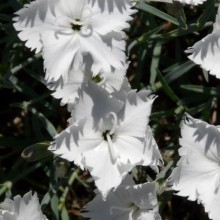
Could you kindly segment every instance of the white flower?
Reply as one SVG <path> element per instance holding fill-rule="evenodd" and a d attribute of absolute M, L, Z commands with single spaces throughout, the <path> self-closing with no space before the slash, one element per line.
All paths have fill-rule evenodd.
<path fill-rule="evenodd" d="M 112 68 L 118 69 L 122 67 L 125 59 L 125 45 L 123 29 L 129 27 L 127 22 L 132 18 L 129 16 L 135 12 L 130 5 L 123 12 L 117 9 L 112 12 L 106 10 L 102 11 L 97 2 L 91 2 L 88 0 L 36 0 L 17 12 L 18 16 L 14 18 L 14 28 L 21 33 L 17 34 L 21 40 L 26 41 L 26 46 L 37 52 L 43 50 L 44 64 L 46 71 L 46 81 L 57 81 L 62 76 L 64 82 L 68 81 L 69 71 L 73 69 L 78 70 L 85 60 L 85 55 L 91 55 L 93 62 L 91 70 L 95 76 L 101 71 L 111 72 Z"/>
<path fill-rule="evenodd" d="M 90 202 L 84 207 L 82 215 L 91 219 L 92 220 L 114 220 L 118 219 L 123 220 L 162 220 L 158 212 L 158 207 L 156 193 L 156 187 L 154 183 L 147 183 L 136 185 L 134 183 L 129 175 L 130 181 L 127 177 L 115 191 L 112 190 L 108 195 L 104 201 L 102 197 L 99 193 L 91 202 Z"/>
<path fill-rule="evenodd" d="M 5 199 L 5 201 L 4 202 L 0 204 L 0 219 L 3 220 L 46 220 L 46 218 L 42 213 L 37 195 L 35 192 L 32 196 L 32 192 L 28 192 L 22 197 L 19 195 L 15 196 L 13 200 L 9 199 Z"/>
<path fill-rule="evenodd" d="M 52 94 L 55 98 L 59 99 L 63 99 L 61 101 L 61 105 L 69 104 L 68 105 L 68 110 L 71 111 L 71 110 L 76 98 L 78 97 L 78 90 L 85 84 L 87 84 L 92 81 L 110 93 L 120 90 L 125 80 L 125 75 L 128 67 L 128 63 L 124 63 L 126 64 L 120 69 L 110 72 L 105 72 L 101 71 L 98 75 L 94 76 L 93 75 L 91 71 L 91 68 L 92 62 L 90 59 L 90 62 L 85 64 L 84 66 L 77 71 L 71 71 L 67 82 L 63 82 L 62 78 L 58 81 L 49 83 L 48 86 L 51 90 L 55 90 L 56 91 Z"/>
<path fill-rule="evenodd" d="M 147 127 L 151 110 L 151 106 L 154 100 L 149 94 L 149 91 L 145 90 L 136 93 L 136 90 L 130 90 L 126 95 L 123 101 L 116 98 L 111 95 L 103 89 L 92 84 L 88 84 L 81 91 L 79 95 L 79 99 L 72 112 L 72 117 L 69 121 L 70 125 L 67 129 L 58 135 L 50 149 L 55 153 L 68 160 L 73 161 L 82 168 L 88 169 L 93 177 L 98 189 L 105 197 L 111 188 L 116 187 L 120 184 L 125 175 L 136 165 L 161 165 L 161 157 L 157 156 L 159 151 L 154 145 L 150 146 L 146 146 L 147 140 L 146 135 L 150 135 L 150 133 L 146 134 L 148 127 Z M 152 143 L 150 140 L 148 143 Z"/>
<path fill-rule="evenodd" d="M 206 1 L 208 0 L 168 0 L 170 4 L 172 1 L 172 3 L 175 2 L 179 2 L 183 4 L 197 5 L 202 4 Z"/>
<path fill-rule="evenodd" d="M 197 5 L 202 4 L 206 1 L 208 0 L 132 0 L 135 2 L 147 2 L 152 1 L 157 2 L 172 3 L 180 2 L 180 3 L 184 4 Z"/>
<path fill-rule="evenodd" d="M 208 0 L 173 0 L 173 2 L 179 2 L 183 4 L 197 5 L 202 4 L 206 1 Z"/>
<path fill-rule="evenodd" d="M 220 62 L 219 64 L 220 56 L 220 8 L 219 6 L 217 14 L 216 19 L 212 33 L 207 35 L 206 37 L 196 43 L 191 47 L 186 50 L 187 53 L 191 53 L 191 55 L 187 57 L 190 59 L 197 64 L 198 64 L 204 69 L 208 71 L 211 75 L 215 75 L 218 78 L 220 78 Z"/>
<path fill-rule="evenodd" d="M 173 189 L 179 191 L 176 195 L 183 196 L 187 196 L 189 200 L 197 200 L 203 204 L 205 208 L 205 211 L 209 213 L 209 218 L 216 220 L 218 220 L 220 215 L 220 209 L 218 208 L 220 199 L 220 193 L 219 189 L 220 185 L 220 126 L 214 126 L 200 120 L 192 118 L 191 116 L 187 115 L 182 125 L 180 142 L 181 148 L 179 149 L 179 153 L 181 157 L 177 164 L 177 167 L 173 171 L 168 181 L 172 186 Z"/>

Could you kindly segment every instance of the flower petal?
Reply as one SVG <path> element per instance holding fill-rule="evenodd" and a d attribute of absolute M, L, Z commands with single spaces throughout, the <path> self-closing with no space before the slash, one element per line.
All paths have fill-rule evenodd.
<path fill-rule="evenodd" d="M 149 166 L 158 173 L 159 172 L 158 167 L 158 166 L 162 166 L 163 162 L 163 161 L 162 157 L 158 148 L 158 146 L 153 136 L 153 134 L 150 127 L 148 126 L 146 130 L 145 147 L 144 146 L 143 161 L 142 166 Z"/>
<path fill-rule="evenodd" d="M 97 121 L 104 117 L 110 112 L 117 112 L 122 108 L 123 102 L 117 99 L 111 95 L 106 91 L 100 87 L 93 83 L 88 83 L 88 85 L 84 85 L 79 92 L 79 99 L 74 108 L 72 112 L 72 119 L 70 120 L 75 121 L 86 117 L 88 118 L 93 117 L 95 122 L 96 121 Z"/>
<path fill-rule="evenodd" d="M 131 14 L 132 15 L 138 11 L 133 9 L 132 10 L 133 5 L 130 0 L 123 0 L 119 1 L 115 0 L 101 0 L 103 1 L 98 0 L 98 5 L 98 6 L 101 11 L 102 20 L 98 16 L 94 16 L 91 21 L 96 29 L 97 32 L 102 35 L 109 33 L 109 29 L 116 32 L 120 32 L 125 29 L 130 27 L 128 26 L 131 26 L 127 22 L 132 20 Z M 90 2 L 92 1 L 94 2 L 93 6 L 97 4 L 94 0 L 90 0 Z M 108 23 L 108 26 L 105 24 Z"/>
<path fill-rule="evenodd" d="M 220 8 L 219 6 L 218 11 L 216 18 L 216 23 L 215 21 L 213 32 L 201 40 L 196 43 L 191 47 L 186 50 L 186 53 L 190 53 L 192 54 L 187 57 L 190 59 L 197 64 L 198 64 L 212 75 L 214 75 L 218 78 L 220 78 L 220 70 L 219 72 L 220 67 L 219 63 L 220 55 L 220 21 L 219 23 L 220 17 Z"/>
<path fill-rule="evenodd" d="M 82 57 L 78 53 L 80 52 L 78 52 L 80 48 L 79 38 L 78 34 L 72 35 L 68 34 L 66 35 L 52 31 L 49 31 L 42 33 L 43 48 L 44 66 L 46 70 L 46 76 L 45 76 L 47 81 L 50 82 L 51 80 L 56 81 L 62 76 L 65 83 L 68 79 L 69 71 L 74 68 L 74 63 L 78 66 L 82 61 Z"/>
<path fill-rule="evenodd" d="M 115 147 L 119 153 L 118 154 L 118 162 L 125 165 L 130 166 L 130 170 L 129 171 L 136 165 L 139 164 L 143 164 L 140 162 L 143 162 L 144 144 L 144 140 L 141 140 L 137 138 L 132 137 L 125 135 L 119 135 L 114 142 Z"/>
<path fill-rule="evenodd" d="M 124 177 L 126 173 L 121 173 L 118 167 L 117 163 L 113 163 L 108 148 L 107 142 L 103 141 L 100 145 L 93 150 L 85 152 L 84 151 L 85 163 L 87 168 L 90 172 L 94 179 L 96 185 L 98 189 L 101 193 L 104 198 L 105 198 L 110 190 L 114 187 L 118 187 Z M 97 158 L 99 158 L 98 164 L 97 162 Z"/>
<path fill-rule="evenodd" d="M 154 100 L 152 97 L 149 97 L 149 91 L 145 90 L 139 91 L 141 92 L 136 93 L 136 90 L 132 90 L 127 93 L 127 95 L 124 107 L 118 114 L 120 119 L 120 127 L 118 127 L 117 134 L 143 138 L 145 137 L 146 127 L 149 121 L 149 116 L 151 112 L 151 107 Z"/>
<path fill-rule="evenodd" d="M 220 144 L 218 140 L 220 137 L 219 129 L 214 126 L 208 124 L 200 120 L 195 119 L 187 115 L 186 118 L 182 124 L 180 143 L 182 147 L 178 150 L 181 158 L 177 164 L 177 166 L 173 171 L 171 175 L 167 181 L 172 184 L 172 189 L 179 191 L 176 195 L 184 196 L 188 196 L 188 200 L 193 200 L 200 199 L 201 195 L 205 193 L 212 193 L 214 189 L 209 186 L 219 181 L 220 168 L 219 164 L 220 160 L 218 149 Z"/>
<path fill-rule="evenodd" d="M 41 32 L 45 31 L 49 28 L 55 29 L 56 27 L 54 25 L 55 21 L 54 10 L 56 3 L 57 5 L 57 0 L 49 1 L 51 0 L 38 0 L 25 5 L 24 8 L 21 9 L 14 14 L 18 15 L 12 20 L 15 21 L 14 26 L 15 29 L 21 33 L 17 34 L 22 41 L 26 41 L 25 45 L 33 50 L 37 50 L 34 52 L 39 53 L 42 49 L 42 42 L 40 36 Z"/>
<path fill-rule="evenodd" d="M 220 66 L 218 61 L 220 58 L 220 32 L 218 33 L 212 33 L 207 36 L 200 41 L 195 44 L 185 52 L 189 53 L 193 53 L 187 57 L 190 59 L 197 64 L 198 64 L 204 69 L 208 71 L 211 75 L 215 75 L 218 78 L 220 78 L 220 74 L 219 70 Z"/>
<path fill-rule="evenodd" d="M 69 161 L 74 161 L 75 164 L 81 167 L 81 169 L 84 169 L 85 164 L 84 163 L 83 152 L 88 150 L 92 150 L 94 148 L 99 145 L 102 140 L 101 133 L 93 129 L 93 127 L 92 123 L 88 120 L 83 119 L 79 121 L 78 122 L 71 125 L 65 130 L 58 134 L 52 144 L 48 149 L 52 151 L 52 152 Z"/>
<path fill-rule="evenodd" d="M 81 51 L 85 54 L 90 54 L 93 60 L 92 71 L 94 75 L 96 75 L 101 71 L 107 72 L 111 72 L 112 68 L 118 69 L 123 68 L 124 61 L 126 60 L 126 57 L 124 52 L 125 48 L 125 41 L 120 38 L 120 40 L 119 40 L 112 38 L 113 34 L 110 33 L 110 34 L 106 36 L 101 38 L 100 35 L 95 32 L 92 34 L 94 35 L 88 36 L 85 38 L 81 37 L 80 40 Z M 102 42 L 107 40 L 108 44 L 104 42 Z M 108 45 L 109 43 L 110 41 L 112 45 Z"/>
<path fill-rule="evenodd" d="M 88 77 L 84 71 L 80 69 L 78 70 L 74 70 L 70 71 L 67 83 L 63 81 L 62 77 L 57 81 L 55 81 L 48 83 L 48 88 L 52 90 L 54 90 L 56 91 L 52 94 L 54 98 L 59 99 L 61 99 L 61 105 L 69 104 L 68 105 L 68 110 L 72 111 L 71 110 L 73 105 L 76 99 L 77 97 L 78 99 L 78 91 L 81 86 L 86 83 L 88 83 Z"/>
<path fill-rule="evenodd" d="M 198 195 L 199 198 L 203 205 L 204 205 L 205 209 L 205 210 L 208 214 L 209 218 L 214 220 L 218 220 L 220 215 L 219 205 L 220 201 L 220 191 L 219 189 L 215 190 L 213 189 L 216 189 L 216 186 L 214 182 L 210 182 L 208 186 L 208 187 L 210 190 L 204 192 Z"/>

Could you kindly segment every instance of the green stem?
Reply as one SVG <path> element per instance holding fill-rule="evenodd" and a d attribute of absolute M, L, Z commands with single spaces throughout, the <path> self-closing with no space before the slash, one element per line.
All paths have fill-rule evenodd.
<path fill-rule="evenodd" d="M 60 203 L 58 209 L 61 210 L 65 203 L 67 195 L 70 190 L 70 188 L 77 177 L 79 172 L 79 169 L 78 169 L 74 171 L 70 177 L 68 181 L 67 186 L 66 186 L 60 199 Z"/>

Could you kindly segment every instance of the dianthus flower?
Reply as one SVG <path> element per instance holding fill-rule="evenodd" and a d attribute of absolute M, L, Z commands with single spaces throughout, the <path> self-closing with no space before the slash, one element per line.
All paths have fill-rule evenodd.
<path fill-rule="evenodd" d="M 5 199 L 5 201 L 4 202 L 0 204 L 0 219 L 3 220 L 45 220 L 47 219 L 42 213 L 37 195 L 35 192 L 32 196 L 32 192 L 28 192 L 22 197 L 19 195 L 15 196 L 13 200 L 11 199 Z"/>
<path fill-rule="evenodd" d="M 83 88 L 79 94 L 79 98 L 72 111 L 72 118 L 69 120 L 70 126 L 56 137 L 50 148 L 50 150 L 59 155 L 63 158 L 74 162 L 83 169 L 84 168 L 89 170 L 95 181 L 97 188 L 105 197 L 111 189 L 118 186 L 124 177 L 134 166 L 138 165 L 153 166 L 161 164 L 161 157 L 155 144 L 152 140 L 151 134 L 148 130 L 148 123 L 152 105 L 154 98 L 149 95 L 149 91 L 143 90 L 137 93 L 136 90 L 131 90 L 125 94 L 125 93 L 120 96 L 121 99 L 116 98 L 101 88 L 91 83 Z"/>
<path fill-rule="evenodd" d="M 195 119 L 188 115 L 187 115 L 185 119 L 182 124 L 181 133 L 181 137 L 179 141 L 181 146 L 182 146 L 179 150 L 179 154 L 181 157 L 171 175 L 168 180 L 168 183 L 173 187 L 171 188 L 178 191 L 177 195 L 181 196 L 188 197 L 189 200 L 201 202 L 204 206 L 205 210 L 208 214 L 210 219 L 218 220 L 220 215 L 220 209 L 218 208 L 220 199 L 220 189 L 219 191 L 220 183 L 220 127 L 218 126 L 211 125 L 201 120 Z"/>
<path fill-rule="evenodd" d="M 46 70 L 46 78 L 47 82 L 60 80 L 61 75 L 63 81 L 67 83 L 70 70 L 78 70 L 85 61 L 85 55 L 91 55 L 93 62 L 91 69 L 93 74 L 96 75 L 101 71 L 110 72 L 114 69 L 122 68 L 125 57 L 125 45 L 123 29 L 130 27 L 127 22 L 131 19 L 131 15 L 136 11 L 130 8 L 133 6 L 128 2 L 124 1 L 126 5 L 126 10 L 121 10 L 116 8 L 112 11 L 106 10 L 102 10 L 97 2 L 86 0 L 37 0 L 23 6 L 25 7 L 16 13 L 17 17 L 14 18 L 14 28 L 21 33 L 17 34 L 21 40 L 26 41 L 25 45 L 38 53 L 43 50 L 44 66 Z M 114 0 L 106 0 L 107 3 Z"/>
<path fill-rule="evenodd" d="M 198 5 L 202 4 L 206 1 L 208 0 L 150 0 L 148 1 L 160 2 L 172 4 L 173 2 L 173 4 L 176 3 L 186 4 L 193 5 Z M 149 2 L 146 0 L 133 0 L 133 2 Z"/>
<path fill-rule="evenodd" d="M 97 194 L 95 198 L 91 201 L 84 207 L 82 215 L 91 219 L 92 220 L 114 220 L 118 219 L 123 220 L 162 220 L 158 212 L 158 205 L 156 193 L 156 187 L 155 183 L 147 183 L 135 185 L 134 181 L 128 175 L 123 181 L 120 185 L 116 190 L 111 190 L 104 201 L 100 194 Z"/>

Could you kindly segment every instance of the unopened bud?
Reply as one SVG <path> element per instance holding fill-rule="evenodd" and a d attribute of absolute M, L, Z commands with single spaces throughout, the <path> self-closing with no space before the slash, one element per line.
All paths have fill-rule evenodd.
<path fill-rule="evenodd" d="M 42 142 L 31 145 L 24 149 L 25 150 L 21 153 L 21 157 L 28 161 L 29 162 L 33 162 L 37 161 L 46 157 L 52 156 L 54 154 L 47 149 L 50 145 L 50 142 L 48 141 L 44 141 L 46 142 Z"/>

